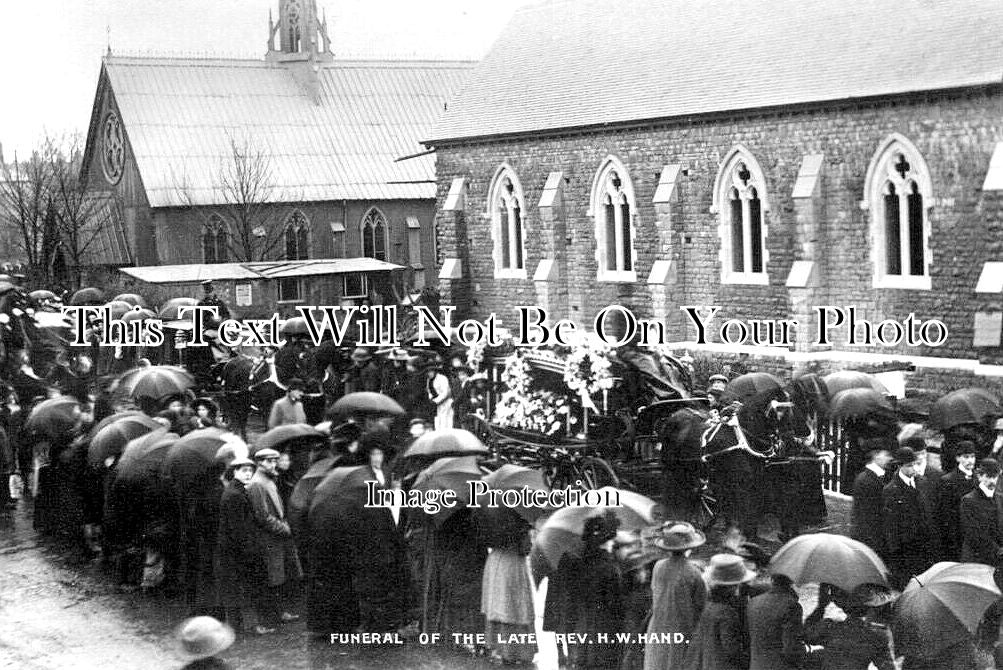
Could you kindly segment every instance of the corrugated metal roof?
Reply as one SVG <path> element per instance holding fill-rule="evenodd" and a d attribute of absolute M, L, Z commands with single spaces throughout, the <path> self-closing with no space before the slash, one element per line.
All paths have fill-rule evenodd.
<path fill-rule="evenodd" d="M 461 86 L 473 63 L 425 61 L 336 61 L 318 63 L 318 100 L 316 104 L 296 80 L 292 65 L 266 61 L 128 58 L 107 57 L 105 67 L 152 207 L 224 203 L 223 176 L 234 164 L 232 143 L 268 157 L 273 199 L 282 202 L 351 199 L 435 198 L 434 156 L 424 156 L 399 162 L 394 159 L 420 151 L 420 139 L 427 135 L 449 99 Z"/>
<path fill-rule="evenodd" d="M 751 109 L 792 104 L 831 101 L 1000 83 L 1003 79 L 1003 3 L 998 0 L 899 0 L 895 2 L 838 0 L 772 0 L 768 3 L 752 3 L 742 0 L 695 0 L 664 2 L 589 0 L 551 0 L 520 9 L 429 136 L 433 140 L 499 135 Z"/>
<path fill-rule="evenodd" d="M 158 284 L 169 283 L 194 283 L 210 280 L 255 280 L 355 273 L 385 272 L 405 269 L 401 266 L 367 257 L 356 258 L 318 259 L 287 261 L 207 264 L 192 264 L 120 268 L 122 272 L 148 283 Z"/>

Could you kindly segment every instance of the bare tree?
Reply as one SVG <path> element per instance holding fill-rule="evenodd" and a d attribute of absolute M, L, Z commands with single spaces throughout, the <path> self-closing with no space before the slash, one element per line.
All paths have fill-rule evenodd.
<path fill-rule="evenodd" d="M 80 285 L 82 270 L 91 259 L 113 250 L 102 247 L 102 241 L 114 238 L 122 224 L 123 210 L 121 200 L 117 197 L 109 194 L 98 196 L 88 193 L 80 178 L 83 153 L 79 135 L 74 135 L 67 144 L 61 159 L 53 163 L 51 183 L 53 214 L 60 247 L 73 274 L 72 281 L 76 289 Z M 108 262 L 116 262 L 121 259 L 107 258 Z"/>
<path fill-rule="evenodd" d="M 74 276 L 66 277 L 75 287 L 79 286 L 81 270 L 89 261 L 91 252 L 96 251 L 98 241 L 110 225 L 119 225 L 120 210 L 113 197 L 97 198 L 87 194 L 80 180 L 80 170 L 83 154 L 79 135 L 59 139 L 47 136 L 25 161 L 17 157 L 9 164 L 0 163 L 0 224 L 4 229 L 5 237 L 13 246 L 13 252 L 28 265 L 28 284 L 34 286 L 52 283 L 60 253 Z"/>
<path fill-rule="evenodd" d="M 211 189 L 214 195 L 210 200 L 216 202 L 203 202 L 183 180 L 179 192 L 182 201 L 195 213 L 202 224 L 202 236 L 207 230 L 213 235 L 213 226 L 219 224 L 225 227 L 225 246 L 229 260 L 236 262 L 249 262 L 271 260 L 277 256 L 284 238 L 284 229 L 276 220 L 276 210 L 274 206 L 277 201 L 278 189 L 275 183 L 270 153 L 243 141 L 230 137 L 230 155 L 221 160 L 216 182 Z"/>

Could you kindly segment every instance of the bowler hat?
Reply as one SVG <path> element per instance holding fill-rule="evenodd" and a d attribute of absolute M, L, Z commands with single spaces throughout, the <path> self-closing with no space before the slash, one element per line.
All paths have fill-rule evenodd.
<path fill-rule="evenodd" d="M 267 459 L 275 458 L 276 459 L 280 457 L 280 453 L 274 449 L 268 448 L 263 448 L 265 449 L 260 449 L 254 452 L 253 456 L 255 461 L 259 461 Z"/>
<path fill-rule="evenodd" d="M 608 511 L 605 515 L 587 518 L 584 524 L 583 535 L 583 540 L 586 544 L 601 545 L 615 537 L 619 525 L 619 521 L 613 513 Z"/>
<path fill-rule="evenodd" d="M 894 461 L 898 466 L 912 464 L 918 460 L 916 453 L 912 448 L 903 446 L 895 450 L 894 455 Z"/>
<path fill-rule="evenodd" d="M 901 440 L 899 444 L 903 447 L 907 447 L 916 452 L 926 451 L 927 447 L 926 441 L 921 437 L 917 435 L 912 435 Z"/>
<path fill-rule="evenodd" d="M 985 458 L 979 461 L 975 469 L 978 474 L 986 475 L 992 477 L 999 475 L 1001 472 L 1001 466 L 997 460 L 990 458 Z"/>
<path fill-rule="evenodd" d="M 955 455 L 957 456 L 977 453 L 977 448 L 974 442 L 967 440 L 962 440 L 955 445 Z"/>
<path fill-rule="evenodd" d="M 210 616 L 199 616 L 187 620 L 181 624 L 177 630 L 176 635 L 182 652 L 190 658 L 199 659 L 212 657 L 230 647 L 235 639 L 235 632 L 231 627 Z"/>
<path fill-rule="evenodd" d="M 711 586 L 725 586 L 742 584 L 752 580 L 756 576 L 756 572 L 749 569 L 742 557 L 734 554 L 718 554 L 711 557 L 709 565 L 703 575 L 706 582 Z"/>
<path fill-rule="evenodd" d="M 661 549 L 672 552 L 681 552 L 701 546 L 706 542 L 706 536 L 695 528 L 692 524 L 685 522 L 669 522 L 662 525 L 662 531 L 660 536 L 654 539 L 653 544 Z"/>

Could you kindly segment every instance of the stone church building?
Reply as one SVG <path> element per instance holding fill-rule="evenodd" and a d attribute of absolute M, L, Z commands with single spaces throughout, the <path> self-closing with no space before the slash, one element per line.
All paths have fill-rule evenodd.
<path fill-rule="evenodd" d="M 639 317 L 667 324 L 664 341 L 726 356 L 759 356 L 762 370 L 914 365 L 930 385 L 961 373 L 998 377 L 1003 371 L 1003 74 L 1003 6 L 996 0 L 909 0 L 893 3 L 774 0 L 760 7 L 731 0 L 647 3 L 594 0 L 548 0 L 520 9 L 424 142 L 436 151 L 439 186 L 436 217 L 443 300 L 480 319 L 493 312 L 512 325 L 517 305 L 540 305 L 551 315 L 589 327 L 598 309 L 622 303 Z M 750 325 L 751 320 L 797 320 L 797 333 L 776 347 Z M 719 306 L 702 346 L 685 306 Z M 818 344 L 819 309 L 839 308 L 846 320 Z M 856 328 L 848 329 L 850 307 L 855 307 Z M 733 322 L 723 339 L 718 327 L 731 318 Z"/>
<path fill-rule="evenodd" d="M 435 283 L 433 219 L 436 189 L 433 158 L 420 144 L 471 68 L 468 62 L 341 60 L 333 57 L 325 18 L 318 16 L 315 0 L 280 0 L 278 21 L 269 20 L 268 52 L 263 60 L 119 57 L 108 53 L 102 64 L 87 140 L 83 175 L 90 197 L 103 199 L 122 212 L 122 230 L 109 230 L 93 253 L 94 264 L 126 268 L 127 274 L 177 293 L 187 283 L 214 278 L 218 291 L 239 308 L 264 306 L 290 312 L 296 304 L 338 304 L 343 298 L 358 299 L 373 294 L 376 275 L 364 271 L 391 269 L 401 291 Z"/>

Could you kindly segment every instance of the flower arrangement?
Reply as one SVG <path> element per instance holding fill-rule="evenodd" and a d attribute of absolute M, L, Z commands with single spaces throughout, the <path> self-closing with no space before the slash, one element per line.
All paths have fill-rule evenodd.
<path fill-rule="evenodd" d="M 502 392 L 495 405 L 493 421 L 501 426 L 536 432 L 545 435 L 555 435 L 565 429 L 567 425 L 577 423 L 576 418 L 572 416 L 569 421 L 570 407 L 567 398 L 551 390 L 539 389 L 531 389 L 531 379 L 529 373 L 529 366 L 521 354 L 515 353 L 505 358 L 505 366 L 500 378 L 507 389 Z"/>
<path fill-rule="evenodd" d="M 467 350 L 466 365 L 476 372 L 481 370 L 484 359 L 487 346 L 486 342 L 481 340 L 476 340 Z"/>
<path fill-rule="evenodd" d="M 577 395 L 591 396 L 601 391 L 611 389 L 614 383 L 610 357 L 613 348 L 600 338 L 582 335 L 571 348 L 565 360 L 564 380 L 570 390 Z"/>

